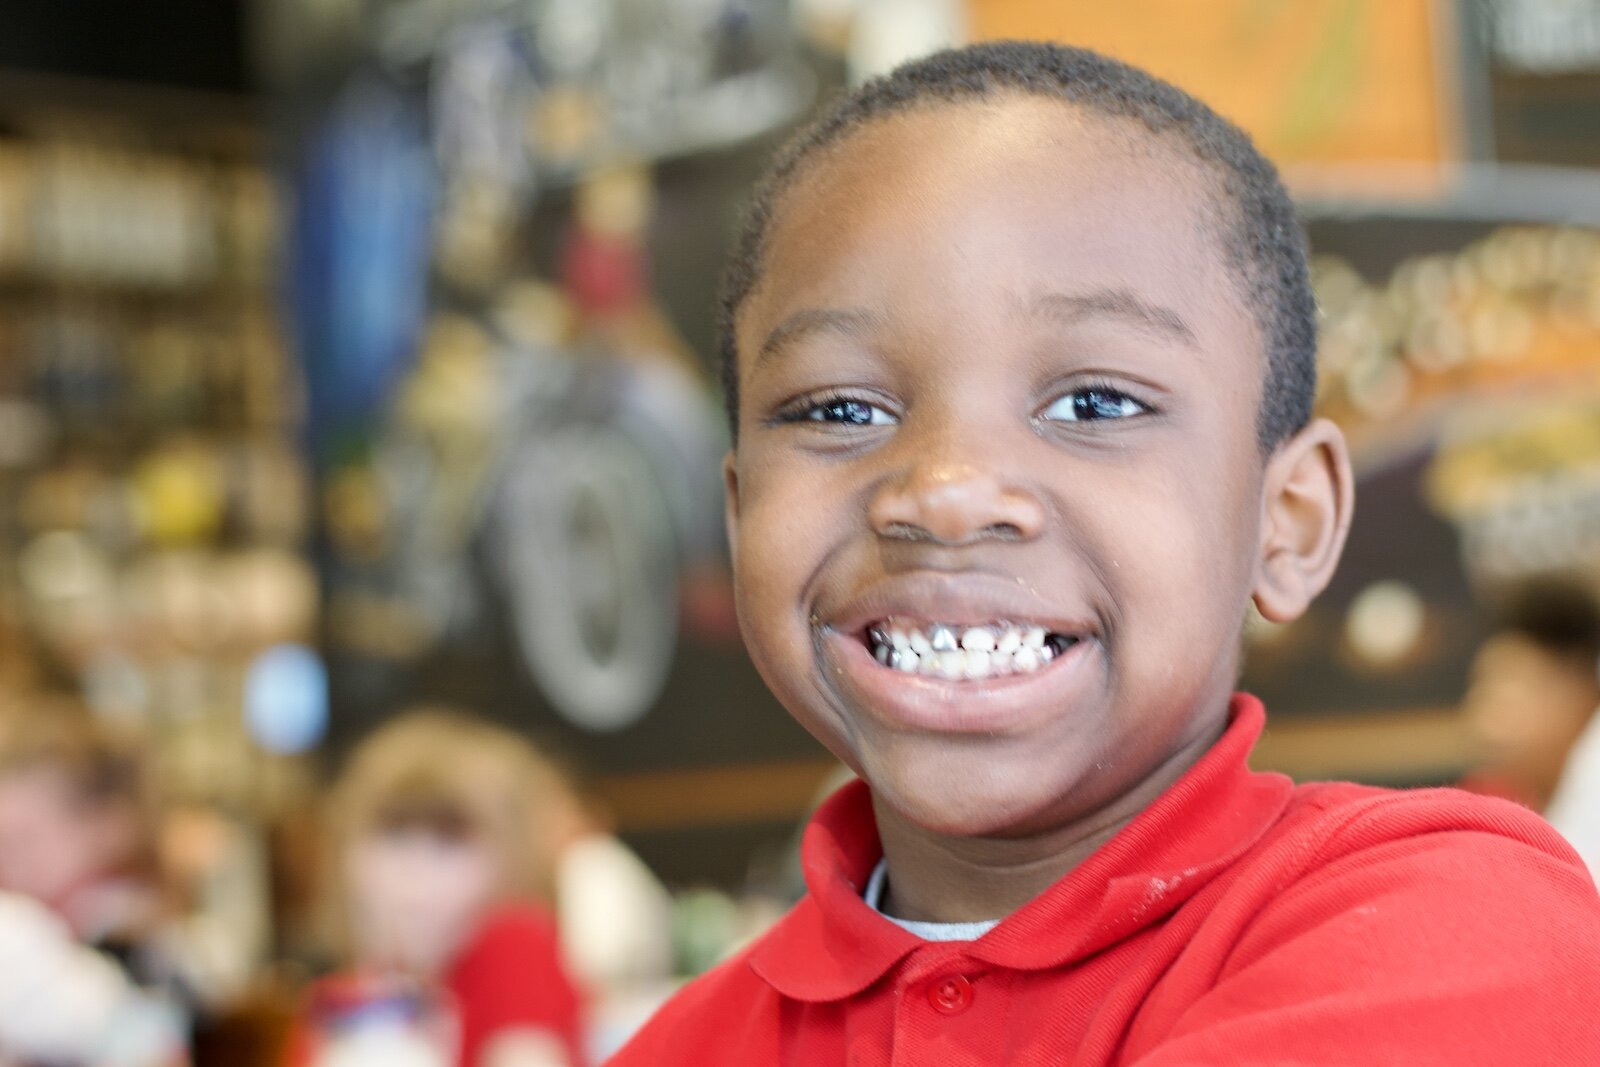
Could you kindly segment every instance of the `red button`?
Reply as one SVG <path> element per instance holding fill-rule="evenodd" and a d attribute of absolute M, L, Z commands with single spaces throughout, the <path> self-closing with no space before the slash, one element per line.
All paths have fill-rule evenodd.
<path fill-rule="evenodd" d="M 938 980 L 928 989 L 928 998 L 931 1005 L 939 1012 L 949 1015 L 957 1014 L 967 1009 L 972 1002 L 973 992 L 971 982 L 964 976 L 957 975 Z"/>

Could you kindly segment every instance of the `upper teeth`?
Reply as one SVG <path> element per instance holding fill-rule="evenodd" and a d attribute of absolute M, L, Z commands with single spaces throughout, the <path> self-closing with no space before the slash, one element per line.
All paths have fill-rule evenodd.
<path fill-rule="evenodd" d="M 878 662 L 905 673 L 918 673 L 950 679 L 978 679 L 998 675 L 1031 672 L 1042 668 L 1076 639 L 1048 633 L 1043 626 L 1003 622 L 992 625 L 959 627 L 942 624 L 918 624 L 892 618 L 868 629 L 869 646 Z"/>

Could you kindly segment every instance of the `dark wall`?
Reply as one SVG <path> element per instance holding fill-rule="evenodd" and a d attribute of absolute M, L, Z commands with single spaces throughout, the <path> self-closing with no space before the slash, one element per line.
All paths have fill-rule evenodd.
<path fill-rule="evenodd" d="M 0 68 L 240 94 L 252 89 L 247 50 L 245 0 L 0 0 Z"/>

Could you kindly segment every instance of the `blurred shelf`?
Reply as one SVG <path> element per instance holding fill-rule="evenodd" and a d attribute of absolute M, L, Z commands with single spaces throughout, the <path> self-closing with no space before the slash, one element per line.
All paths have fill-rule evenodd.
<path fill-rule="evenodd" d="M 1409 220 L 1497 225 L 1520 224 L 1600 226 L 1600 169 L 1521 164 L 1462 164 L 1445 171 L 1443 194 L 1388 197 L 1334 196 L 1312 191 L 1298 197 L 1303 216 L 1311 222 Z M 1301 173 L 1302 182 L 1317 190 L 1335 188 L 1426 188 L 1425 173 L 1409 168 L 1319 168 Z"/>
<path fill-rule="evenodd" d="M 1336 779 L 1398 785 L 1448 782 L 1458 779 L 1473 761 L 1470 743 L 1456 708 L 1430 707 L 1405 710 L 1287 717 L 1268 715 L 1266 729 L 1250 760 L 1255 769 L 1281 772 L 1297 780 Z"/>
<path fill-rule="evenodd" d="M 235 158 L 259 158 L 268 145 L 261 99 L 205 91 L 0 68 L 0 124 L 25 135 L 54 134 L 82 130 L 99 138 L 109 135 L 140 145 L 163 145 Z"/>

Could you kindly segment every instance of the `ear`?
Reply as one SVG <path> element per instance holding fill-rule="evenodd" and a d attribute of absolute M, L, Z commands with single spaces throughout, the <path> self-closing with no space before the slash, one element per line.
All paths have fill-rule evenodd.
<path fill-rule="evenodd" d="M 738 547 L 738 539 L 737 535 L 739 507 L 738 478 L 735 452 L 730 449 L 724 457 L 722 466 L 725 495 L 725 527 L 730 554 L 730 562 L 736 564 Z"/>
<path fill-rule="evenodd" d="M 1271 622 L 1287 622 L 1298 618 L 1330 581 L 1342 553 L 1353 513 L 1354 483 L 1346 441 L 1337 426 L 1325 419 L 1318 419 L 1279 446 L 1267 463 L 1263 487 L 1261 552 L 1252 597 L 1260 613 Z"/>

